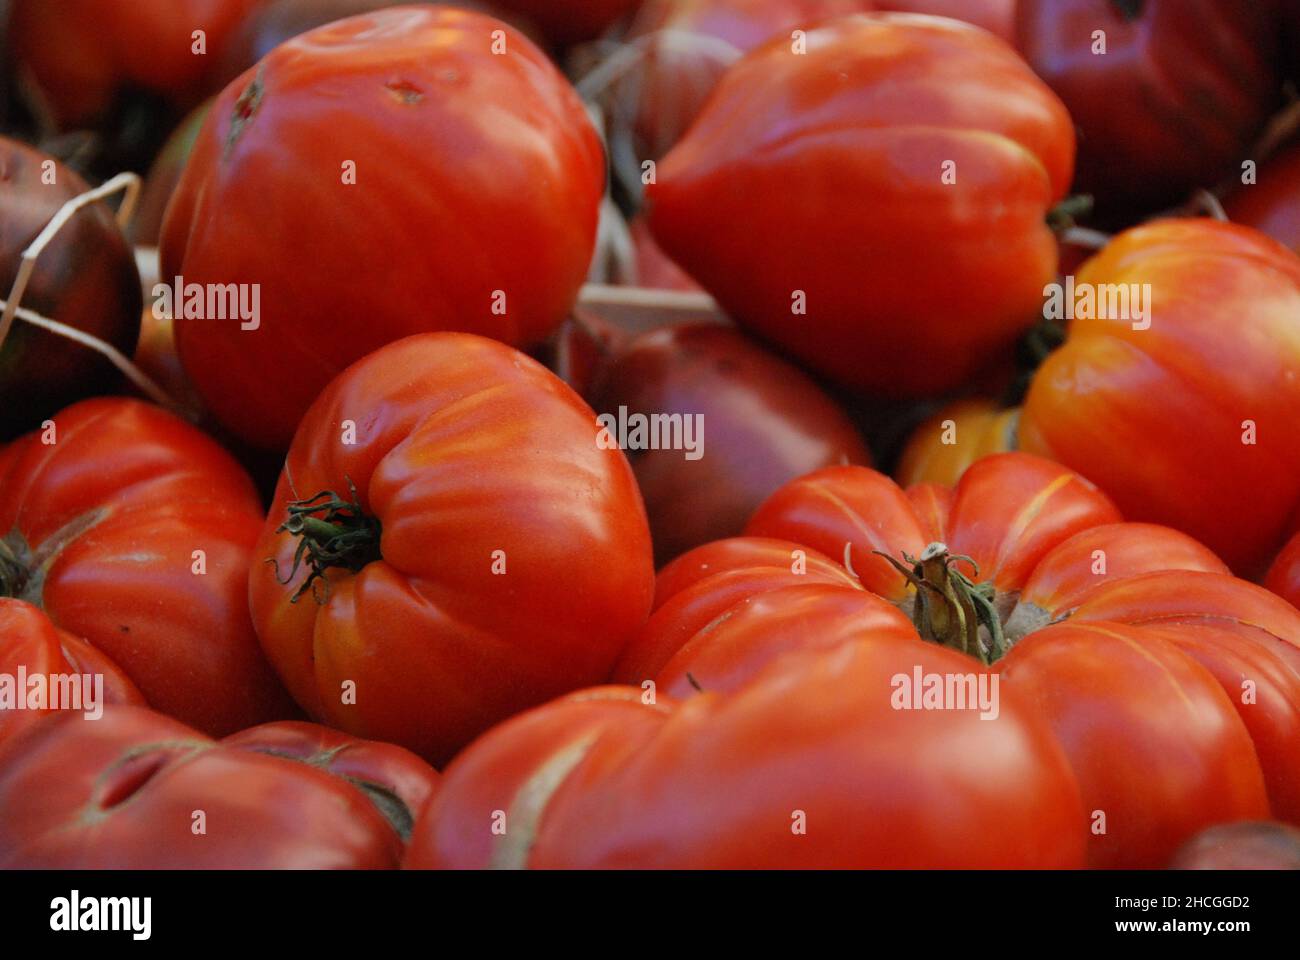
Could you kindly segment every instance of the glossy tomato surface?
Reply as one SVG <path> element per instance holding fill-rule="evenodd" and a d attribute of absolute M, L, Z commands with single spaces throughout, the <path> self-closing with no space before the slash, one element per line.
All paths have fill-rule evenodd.
<path fill-rule="evenodd" d="M 93 715 L 108 704 L 146 705 L 143 696 L 122 670 L 99 650 L 56 627 L 41 610 L 23 601 L 0 597 L 0 673 L 12 687 L 0 700 L 0 744 L 57 708 Z M 18 679 L 24 675 L 28 678 L 41 677 L 37 703 L 30 703 L 32 689 Z M 76 687 L 63 683 L 79 676 Z M 71 701 L 63 701 L 64 690 L 72 694 Z"/>
<path fill-rule="evenodd" d="M 138 707 L 111 707 L 100 720 L 88 721 L 66 713 L 43 721 L 25 734 L 0 745 L 0 866 L 12 869 L 378 869 L 395 867 L 403 854 L 402 840 L 383 815 L 350 780 L 306 763 L 217 742 L 175 720 Z"/>
<path fill-rule="evenodd" d="M 896 480 L 904 487 L 926 482 L 953 487 L 970 465 L 986 455 L 1014 451 L 1017 446 L 1018 409 L 1004 409 L 994 401 L 983 398 L 968 398 L 947 406 L 916 428 L 908 440 L 894 473 Z"/>
<path fill-rule="evenodd" d="M 658 565 L 704 542 L 739 534 L 753 510 L 781 485 L 812 470 L 830 464 L 871 462 L 865 444 L 848 418 L 811 379 L 732 328 L 714 323 L 663 328 L 637 338 L 605 367 L 589 398 L 594 409 L 617 425 L 619 418 L 681 416 L 680 445 L 627 451 L 647 507 Z"/>
<path fill-rule="evenodd" d="M 129 355 L 135 346 L 141 307 L 140 281 L 131 250 L 105 202 L 80 209 L 40 253 L 19 306 L 94 336 Z M 16 318 L 0 348 L 0 441 L 35 427 L 66 404 L 116 385 L 121 375 L 104 357 L 85 346 Z M 0 136 L 0 300 L 8 301 L 24 253 L 66 202 L 90 189 L 83 179 L 50 156 L 18 142 Z"/>
<path fill-rule="evenodd" d="M 223 735 L 255 723 L 292 716 L 292 706 L 258 646 L 247 604 L 246 583 L 263 512 L 249 478 L 233 458 L 199 430 L 154 406 L 126 398 L 100 398 L 81 402 L 54 415 L 50 426 L 0 449 L 0 593 L 40 606 L 56 625 L 116 662 L 154 708 L 212 735 Z"/>
<path fill-rule="evenodd" d="M 496 721 L 566 691 L 603 680 L 630 635 L 643 623 L 653 593 L 653 565 L 646 517 L 631 469 L 620 451 L 598 446 L 596 416 L 567 386 L 531 359 L 497 342 L 465 334 L 425 334 L 394 343 L 357 363 L 333 382 L 310 409 L 293 443 L 255 554 L 275 561 L 253 566 L 250 578 L 251 607 L 261 642 L 296 699 L 314 718 L 357 735 L 399 743 L 438 763 Z M 302 537 L 282 528 L 297 503 L 327 491 L 350 503 L 329 519 L 322 510 L 309 519 L 325 523 L 320 577 L 312 578 L 310 555 L 294 562 Z M 364 543 L 352 554 L 330 536 L 350 526 Z"/>
<path fill-rule="evenodd" d="M 247 442 L 281 450 L 316 394 L 347 365 L 388 342 L 426 330 L 461 329 L 524 346 L 545 339 L 571 308 L 592 254 L 605 170 L 602 147 L 578 97 L 552 63 L 523 35 L 489 17 L 448 7 L 395 7 L 326 25 L 283 43 L 217 97 L 166 215 L 161 242 L 163 283 L 258 285 L 258 318 L 247 320 L 177 318 L 177 344 L 186 370 L 218 419 Z M 501 30 L 506 53 L 493 54 L 493 32 Z"/>
<path fill-rule="evenodd" d="M 1171 525 L 1203 541 L 1243 576 L 1259 576 L 1289 534 L 1300 497 L 1300 359 L 1300 257 L 1251 229 L 1209 220 L 1160 220 L 1122 233 L 1078 271 L 1076 284 L 1098 289 L 1136 290 L 1147 304 L 1146 317 L 1075 318 L 1064 346 L 1049 356 L 1032 381 L 1019 422 L 1019 449 L 1051 457 L 1085 474 L 1115 499 L 1127 518 Z"/>
<path fill-rule="evenodd" d="M 647 157 L 660 158 L 686 134 L 722 75 L 739 57 L 778 34 L 788 39 L 794 29 L 807 29 L 824 19 L 872 9 L 872 0 L 645 0 L 629 31 L 628 42 L 641 48 L 639 62 L 627 74 L 620 88 L 620 108 L 634 117 L 635 128 Z"/>
<path fill-rule="evenodd" d="M 1280 98 L 1280 24 L 1275 3 L 1228 3 L 1212 0 L 1019 0 L 1017 7 L 1017 45 L 1034 69 L 1064 101 L 1080 133 L 1077 190 L 1093 195 L 1104 216 L 1130 224 L 1142 214 L 1178 202 L 1194 187 L 1210 187 L 1244 156 Z"/>
<path fill-rule="evenodd" d="M 1073 776 L 1044 722 L 1015 695 L 1002 690 L 997 719 L 983 719 L 973 710 L 898 710 L 892 703 L 894 677 L 918 671 L 974 675 L 982 669 L 972 659 L 910 637 L 884 632 L 825 649 L 786 653 L 742 679 L 734 690 L 693 692 L 682 700 L 649 696 L 645 687 L 610 687 L 582 692 L 510 720 L 471 746 L 448 768 L 441 791 L 416 826 L 407 867 L 659 868 L 771 868 L 1074 867 L 1082 864 L 1083 814 Z"/>
<path fill-rule="evenodd" d="M 1027 696 L 1050 721 L 1077 775 L 1090 819 L 1089 864 L 1094 867 L 1148 867 L 1164 865 L 1182 842 L 1207 825 L 1269 816 L 1270 808 L 1263 775 L 1249 734 L 1224 690 L 1210 673 L 1170 643 L 1142 629 L 1107 623 L 1066 624 L 1046 628 L 1019 642 L 998 667 L 1008 686 Z"/>
<path fill-rule="evenodd" d="M 1044 215 L 1067 191 L 1073 172 L 1074 132 L 1063 105 L 1006 43 L 979 29 L 951 20 L 896 14 L 860 14 L 824 23 L 806 33 L 806 52 L 797 52 L 790 37 L 775 38 L 747 55 L 726 74 L 688 135 L 661 162 L 647 191 L 651 227 L 665 251 L 716 297 L 740 325 L 780 346 L 786 353 L 845 385 L 896 396 L 916 396 L 955 388 L 1013 342 L 1041 311 L 1042 288 L 1056 270 L 1057 246 Z"/>
<path fill-rule="evenodd" d="M 168 99 L 181 108 L 196 104 L 210 89 L 215 64 L 220 60 L 226 43 L 243 18 L 266 2 L 262 0 L 13 0 L 9 34 L 14 49 L 37 86 L 44 105 L 59 125 L 66 126 L 95 120 L 112 106 L 114 98 L 130 88 Z M 202 30 L 201 41 L 193 35 Z"/>

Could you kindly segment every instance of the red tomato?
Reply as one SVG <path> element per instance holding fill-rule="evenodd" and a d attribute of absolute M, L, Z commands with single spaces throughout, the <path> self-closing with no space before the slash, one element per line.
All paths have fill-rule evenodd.
<path fill-rule="evenodd" d="M 41 607 L 58 627 L 84 640 L 118 664 L 154 708 L 215 736 L 291 714 L 292 706 L 259 649 L 248 610 L 246 587 L 252 548 L 262 521 L 262 509 L 247 475 L 230 456 L 199 430 L 154 406 L 124 398 L 86 400 L 55 415 L 50 426 L 0 449 L 0 561 L 0 596 L 15 597 Z"/>
<path fill-rule="evenodd" d="M 688 554 L 661 573 L 656 611 L 615 672 L 620 679 L 653 678 L 674 693 L 692 678 L 708 690 L 746 663 L 789 647 L 833 645 L 865 615 L 838 614 L 823 597 L 824 617 L 785 607 L 801 574 L 789 566 L 797 543 L 847 559 L 864 586 L 909 611 L 925 637 L 963 649 L 967 639 L 957 614 L 930 593 L 945 581 L 925 570 L 929 608 L 918 609 L 913 589 L 896 568 L 871 552 L 927 558 L 937 540 L 948 556 L 970 555 L 950 565 L 975 582 L 1010 650 L 1004 670 L 1040 649 L 1058 673 L 1078 659 L 1076 674 L 1034 674 L 1033 690 L 1078 686 L 1108 693 L 1053 706 L 1050 715 L 1065 732 L 1066 750 L 1077 763 L 1088 810 L 1122 811 L 1124 830 L 1095 838 L 1090 855 L 1096 862 L 1159 865 L 1189 833 L 1213 821 L 1273 810 L 1280 818 L 1300 820 L 1300 612 L 1261 588 L 1231 577 L 1218 557 L 1182 533 L 1146 524 L 1116 523 L 1117 513 L 1101 493 L 1064 467 L 1021 454 L 1001 454 L 976 462 L 952 493 L 926 484 L 904 492 L 875 471 L 850 467 L 821 470 L 786 486 L 758 510 L 748 532 L 787 541 L 725 541 Z M 1130 628 L 1143 628 L 1124 650 L 1160 648 L 1140 663 L 1176 659 L 1176 671 L 1205 704 L 1206 728 L 1178 727 L 1179 747 L 1158 719 L 1127 703 L 1123 691 L 1133 678 L 1109 678 L 1110 665 L 1125 658 L 1089 659 L 1079 635 L 1042 627 L 1064 619 L 1128 638 Z M 1134 767 L 1185 764 L 1157 780 L 1221 787 L 1224 806 L 1208 806 L 1203 813 L 1144 791 L 1141 777 L 1094 776 L 1095 755 L 1116 749 L 1113 727 L 1098 724 L 1093 740 L 1081 715 L 1094 709 L 1121 716 L 1143 748 L 1132 745 Z M 789 622 L 782 635 L 763 643 L 746 634 L 750 621 Z M 838 606 L 866 606 L 843 586 L 798 589 L 836 594 Z M 998 659 L 991 627 L 978 631 L 978 656 Z M 809 563 L 804 579 L 821 582 L 823 566 Z M 1149 840 L 1130 843 L 1135 831 Z"/>
<path fill-rule="evenodd" d="M 94 336 L 129 354 L 135 345 L 141 308 L 140 280 L 133 255 L 107 204 L 101 203 L 80 209 L 43 250 L 19 305 Z M 0 347 L 0 441 L 34 427 L 69 403 L 117 385 L 121 375 L 105 358 L 85 346 L 16 319 Z M 81 177 L 46 154 L 0 136 L 0 300 L 8 300 L 24 252 L 67 201 L 90 189 Z"/>
<path fill-rule="evenodd" d="M 829 649 L 785 653 L 748 676 L 735 689 L 703 691 L 678 701 L 632 687 L 609 687 L 581 692 L 510 720 L 471 746 L 447 770 L 441 791 L 417 823 L 405 865 L 414 868 L 985 868 L 1078 867 L 1083 854 L 1083 814 L 1072 774 L 1044 723 L 1014 694 L 1003 689 L 996 721 L 981 720 L 975 711 L 894 709 L 891 684 L 902 673 L 983 673 L 970 658 L 902 635 L 864 628 L 859 637 Z M 752 639 L 773 639 L 788 623 L 754 618 Z"/>
<path fill-rule="evenodd" d="M 1244 227 L 1207 220 L 1164 220 L 1123 232 L 1078 272 L 1077 285 L 1099 290 L 1149 284 L 1146 319 L 1074 319 L 1065 345 L 1051 354 L 1033 378 L 1017 428 L 1020 450 L 1049 456 L 1084 473 L 1115 499 L 1127 517 L 1170 525 L 1201 539 L 1243 576 L 1257 576 L 1282 544 L 1300 502 L 1300 380 L 1300 342 L 1294 331 L 1300 311 L 1300 258 L 1272 240 Z"/>
<path fill-rule="evenodd" d="M 552 0 L 493 0 L 494 6 L 521 15 L 537 25 L 555 45 L 562 46 L 594 39 L 635 10 L 641 0 L 582 0 L 578 2 L 556 2 Z"/>
<path fill-rule="evenodd" d="M 1257 168 L 1255 183 L 1241 185 L 1225 198 L 1224 207 L 1231 220 L 1257 229 L 1284 244 L 1294 251 L 1300 252 L 1300 143 L 1272 156 Z"/>
<path fill-rule="evenodd" d="M 0 671 L 1 683 L 12 683 L 14 698 L 10 703 L 0 689 L 0 743 L 11 738 L 54 709 L 79 710 L 92 714 L 107 704 L 124 704 L 146 705 L 143 696 L 117 665 L 94 647 L 58 628 L 37 608 L 22 601 L 0 597 Z M 45 692 L 53 688 L 58 678 L 79 675 L 101 678 L 102 688 L 97 692 L 93 686 L 81 686 L 74 695 L 80 701 L 52 703 L 48 693 L 43 692 L 37 704 L 30 704 L 29 689 L 18 681 L 20 670 L 29 678 L 42 677 Z"/>
<path fill-rule="evenodd" d="M 438 783 L 438 773 L 413 753 L 393 744 L 361 740 L 327 727 L 305 722 L 285 721 L 257 726 L 224 738 L 221 742 L 226 746 L 300 762 L 345 780 L 364 793 L 405 841 L 409 840 L 415 817 L 434 794 Z"/>
<path fill-rule="evenodd" d="M 1098 209 L 1110 218 L 1132 223 L 1140 214 L 1179 202 L 1194 186 L 1210 186 L 1240 159 L 1280 98 L 1280 24 L 1274 3 L 1224 3 L 1219 0 L 1018 0 L 1017 44 L 1032 67 L 1063 99 L 1081 135 L 1077 188 L 1096 197 Z"/>
<path fill-rule="evenodd" d="M 704 542 L 739 534 L 752 511 L 782 484 L 821 466 L 844 463 L 870 463 L 870 455 L 850 420 L 812 380 L 734 330 L 717 324 L 694 324 L 655 330 L 635 340 L 605 367 L 588 399 L 596 411 L 616 423 L 631 417 L 680 416 L 682 447 L 689 439 L 692 449 L 662 448 L 627 451 L 647 507 L 658 565 Z"/>
<path fill-rule="evenodd" d="M 1291 602 L 1295 606 L 1300 607 L 1300 534 L 1296 534 L 1279 554 L 1270 568 L 1264 584 L 1275 593 Z"/>
<path fill-rule="evenodd" d="M 259 317 L 250 321 L 181 318 L 176 323 L 180 359 L 215 416 L 239 436 L 263 447 L 284 448 L 311 400 L 346 365 L 386 343 L 419 331 L 460 328 L 516 344 L 539 343 L 559 324 L 573 303 L 591 258 L 606 173 L 600 141 L 573 89 L 547 58 L 522 35 L 491 18 L 443 7 L 400 7 L 335 22 L 282 44 L 221 94 L 205 123 L 165 219 L 161 244 L 163 283 L 259 284 Z M 492 53 L 492 33 L 504 29 L 505 55 Z"/>
<path fill-rule="evenodd" d="M 1069 187 L 1073 164 L 1073 129 L 1064 107 L 1009 46 L 983 31 L 949 20 L 894 14 L 863 14 L 826 23 L 806 33 L 807 53 L 796 54 L 788 37 L 774 39 L 740 60 L 723 78 L 692 130 L 659 165 L 647 195 L 651 227 L 665 251 L 713 294 L 735 321 L 845 385 L 895 396 L 923 395 L 954 388 L 1008 347 L 1041 310 L 1043 286 L 1055 275 L 1058 248 L 1044 215 Z"/>
<path fill-rule="evenodd" d="M 630 69 L 618 88 L 621 109 L 634 118 L 636 131 L 646 156 L 660 158 L 678 142 L 695 120 L 721 76 L 740 56 L 780 33 L 788 39 L 794 29 L 807 28 L 824 19 L 871 9 L 873 0 L 646 0 L 628 32 L 628 42 L 641 46 L 641 59 Z"/>
<path fill-rule="evenodd" d="M 107 110 L 117 95 L 130 87 L 163 97 L 181 107 L 193 106 L 209 91 L 213 65 L 219 61 L 227 41 L 242 19 L 266 0 L 57 0 L 13 0 L 9 37 L 23 67 L 29 71 L 56 123 L 63 127 L 94 120 Z M 198 52 L 195 31 L 202 31 L 202 53 Z"/>
<path fill-rule="evenodd" d="M 1300 869 L 1300 830 L 1288 825 L 1274 822 L 1243 822 L 1215 826 L 1202 832 L 1182 846 L 1168 866 L 1172 869 L 1221 870 L 1244 869 Z"/>
<path fill-rule="evenodd" d="M 275 561 L 253 567 L 249 582 L 253 615 L 262 644 L 299 703 L 316 719 L 358 735 L 399 743 L 438 763 L 500 719 L 569 690 L 603 680 L 628 637 L 644 620 L 653 591 L 653 566 L 646 518 L 631 469 L 618 449 L 601 449 L 595 416 L 570 389 L 534 361 L 502 344 L 465 334 L 428 334 L 399 341 L 358 362 L 332 383 L 307 413 L 291 449 L 255 554 Z"/>
<path fill-rule="evenodd" d="M 1094 823 L 1089 838 L 1089 862 L 1092 867 L 1140 868 L 1164 865 L 1182 842 L 1206 826 L 1239 819 L 1266 818 L 1270 811 L 1264 780 L 1248 731 L 1236 715 L 1229 697 L 1211 674 L 1172 644 L 1144 629 L 1113 624 L 1066 624 L 1045 628 L 1018 643 L 998 667 L 1008 686 L 1027 696 L 1050 721 L 1079 780 L 1085 806 Z"/>
<path fill-rule="evenodd" d="M 0 745 L 0 867 L 7 869 L 255 869 L 390 868 L 397 865 L 404 849 L 400 835 L 355 781 L 358 771 L 396 797 L 395 784 L 408 782 L 420 769 L 418 759 L 407 755 L 395 761 L 392 746 L 358 742 L 332 731 L 302 732 L 346 756 L 372 756 L 355 771 L 322 769 L 320 765 L 266 752 L 270 734 L 251 730 L 242 743 L 216 742 L 179 722 L 138 707 L 112 707 L 96 722 L 65 714 L 47 719 L 24 735 Z M 422 775 L 430 786 L 437 774 L 425 768 Z"/>
<path fill-rule="evenodd" d="M 630 231 L 635 253 L 635 285 L 646 288 L 696 292 L 701 290 L 698 284 L 664 253 L 655 240 L 644 218 L 638 217 L 631 222 Z"/>

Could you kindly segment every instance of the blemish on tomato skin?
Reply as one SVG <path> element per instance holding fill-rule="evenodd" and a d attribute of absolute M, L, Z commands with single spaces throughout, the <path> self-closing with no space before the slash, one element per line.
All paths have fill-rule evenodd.
<path fill-rule="evenodd" d="M 258 111 L 265 95 L 264 72 L 265 66 L 261 65 L 252 80 L 235 101 L 231 112 L 229 129 L 223 147 L 223 158 L 228 158 L 237 142 Z"/>
<path fill-rule="evenodd" d="M 400 79 L 394 79 L 385 83 L 385 88 L 393 99 L 404 104 L 413 104 L 418 103 L 424 99 L 424 92 L 416 85 L 408 80 Z"/>

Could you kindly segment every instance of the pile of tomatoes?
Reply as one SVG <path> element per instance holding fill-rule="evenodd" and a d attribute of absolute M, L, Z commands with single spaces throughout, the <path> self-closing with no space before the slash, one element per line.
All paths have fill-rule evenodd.
<path fill-rule="evenodd" d="M 1300 4 L 1289 0 L 502 0 L 404 5 L 368 0 L 13 0 L 5 6 L 0 106 L 0 867 L 623 868 L 1300 866 Z"/>

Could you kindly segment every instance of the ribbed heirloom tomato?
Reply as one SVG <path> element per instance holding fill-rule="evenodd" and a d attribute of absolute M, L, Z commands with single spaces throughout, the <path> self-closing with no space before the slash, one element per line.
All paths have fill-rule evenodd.
<path fill-rule="evenodd" d="M 518 345 L 538 343 L 558 326 L 571 306 L 590 262 L 606 172 L 601 144 L 578 97 L 546 56 L 516 30 L 483 15 L 437 6 L 391 8 L 326 25 L 285 42 L 222 92 L 208 116 L 167 213 L 160 241 L 164 284 L 243 284 L 246 303 L 258 292 L 256 319 L 212 319 L 210 309 L 176 309 L 177 347 L 188 374 L 216 417 L 245 440 L 266 447 L 283 448 L 315 395 L 350 362 L 399 337 L 428 330 L 462 329 Z"/>
<path fill-rule="evenodd" d="M 447 769 L 441 792 L 416 824 L 405 866 L 412 868 L 1000 868 L 1078 867 L 1083 860 L 1079 793 L 1059 747 L 1033 709 L 1004 691 L 997 720 L 983 720 L 975 711 L 904 711 L 891 707 L 891 678 L 900 674 L 980 671 L 976 661 L 909 636 L 866 629 L 833 649 L 791 652 L 726 689 L 709 688 L 680 700 L 628 686 L 583 691 L 510 720 L 472 745 Z"/>
<path fill-rule="evenodd" d="M 258 545 L 249 583 L 253 616 L 261 643 L 298 702 L 316 719 L 358 735 L 402 744 L 439 763 L 496 721 L 567 691 L 604 680 L 624 643 L 643 621 L 653 596 L 653 565 L 646 517 L 631 469 L 620 450 L 598 446 L 596 416 L 565 384 L 534 361 L 503 344 L 471 335 L 445 333 L 414 336 L 383 348 L 349 368 L 313 404 L 295 436 Z"/>
<path fill-rule="evenodd" d="M 714 295 L 737 322 L 845 385 L 896 395 L 919 395 L 954 388 L 1011 343 L 1041 310 L 1042 289 L 1057 269 L 1057 245 L 1044 217 L 1068 189 L 1073 170 L 1074 132 L 1064 107 L 1007 44 L 980 29 L 950 20 L 901 14 L 859 14 L 809 28 L 805 41 L 779 36 L 750 53 L 725 74 L 690 132 L 661 162 L 647 191 L 651 227 L 664 250 Z"/>
<path fill-rule="evenodd" d="M 174 720 L 139 707 L 116 706 L 91 723 L 69 713 L 52 718 L 0 746 L 0 869 L 390 869 L 399 863 L 412 819 L 410 804 L 426 805 L 437 784 L 437 773 L 412 754 L 389 744 L 369 743 L 307 723 L 272 724 L 217 742 Z"/>
<path fill-rule="evenodd" d="M 1259 576 L 1300 519 L 1300 378 L 1300 259 L 1284 247 L 1252 229 L 1205 219 L 1159 220 L 1120 234 L 1075 274 L 1075 288 L 1107 297 L 1119 290 L 1146 315 L 1075 316 L 1063 346 L 1048 356 L 1031 381 L 1023 410 L 999 412 L 991 401 L 965 401 L 942 411 L 913 435 L 899 469 L 900 481 L 951 483 L 980 454 L 1013 448 L 1050 457 L 1083 473 L 1111 496 L 1130 519 L 1169 524 L 1203 541 L 1243 576 Z"/>
<path fill-rule="evenodd" d="M 862 467 L 827 468 L 787 485 L 757 511 L 744 537 L 710 544 L 682 556 L 659 573 L 655 611 L 613 674 L 629 684 L 653 680 L 672 695 L 729 688 L 750 671 L 796 649 L 829 651 L 869 630 L 898 633 L 901 609 L 910 614 L 923 637 L 997 664 L 1004 694 L 1014 690 L 1054 726 L 1078 777 L 1089 818 L 1102 811 L 1105 821 L 1077 823 L 1093 865 L 1160 866 L 1184 839 L 1208 824 L 1273 814 L 1296 822 L 1300 813 L 1300 612 L 1258 587 L 1231 577 L 1220 560 L 1185 534 L 1148 524 L 1124 523 L 1106 496 L 1069 469 L 1026 454 L 1002 454 L 976 462 L 953 491 L 927 484 L 903 492 L 886 477 Z"/>
<path fill-rule="evenodd" d="M 0 449 L 0 596 L 18 598 L 43 609 L 56 626 L 117 664 L 153 707 L 216 737 L 253 724 L 292 715 L 292 705 L 260 651 L 248 610 L 246 587 L 248 571 L 263 512 L 250 479 L 232 457 L 199 430 L 152 405 L 122 397 L 86 400 L 56 414 L 49 425 Z"/>
<path fill-rule="evenodd" d="M 1206 543 L 1242 576 L 1258 576 L 1295 526 L 1300 497 L 1300 260 L 1293 252 L 1251 229 L 1209 220 L 1162 220 L 1122 233 L 1079 270 L 1076 282 L 1104 290 L 1118 284 L 1148 299 L 1149 317 L 1075 318 L 1064 346 L 1049 356 L 1032 381 L 1018 427 L 1019 449 L 1051 457 L 1084 473 L 1114 498 L 1127 517 L 1172 525 Z"/>

